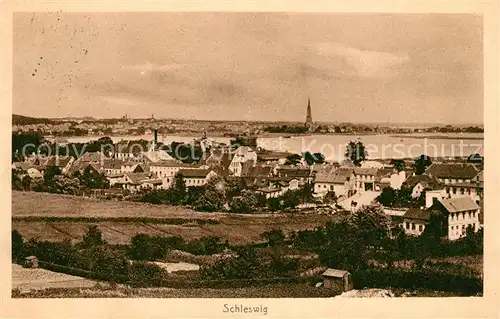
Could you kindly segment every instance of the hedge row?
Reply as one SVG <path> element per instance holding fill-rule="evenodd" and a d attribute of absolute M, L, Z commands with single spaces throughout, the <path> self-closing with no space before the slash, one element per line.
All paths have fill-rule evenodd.
<path fill-rule="evenodd" d="M 471 275 L 459 275 L 428 269 L 423 269 L 411 271 L 407 271 L 400 269 L 385 269 L 371 267 L 358 271 L 353 274 L 353 281 L 356 289 L 361 289 L 365 287 L 381 288 L 385 288 L 389 287 L 393 288 L 416 289 L 425 289 L 450 292 L 460 292 L 470 294 L 482 293 L 483 289 L 483 283 L 481 279 Z"/>
<path fill-rule="evenodd" d="M 219 220 L 207 219 L 194 219 L 172 218 L 161 218 L 139 217 L 65 217 L 43 216 L 16 216 L 11 219 L 14 221 L 45 222 L 81 222 L 88 223 L 111 222 L 121 222 L 159 224 L 181 225 L 191 223 L 196 223 L 201 225 L 208 224 L 220 224 Z"/>

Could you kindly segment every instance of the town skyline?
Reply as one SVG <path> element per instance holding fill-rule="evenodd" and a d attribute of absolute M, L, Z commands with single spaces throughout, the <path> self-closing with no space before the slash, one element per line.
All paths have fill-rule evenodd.
<path fill-rule="evenodd" d="M 339 123 L 456 124 L 483 124 L 482 19 L 477 15 L 415 14 L 350 14 L 186 13 L 17 13 L 14 19 L 14 78 L 13 113 L 30 116 L 55 118 L 72 117 L 117 118 L 127 114 L 132 118 L 145 118 L 152 114 L 159 118 L 176 118 L 190 120 L 304 122 L 307 102 L 309 96 L 315 122 Z"/>

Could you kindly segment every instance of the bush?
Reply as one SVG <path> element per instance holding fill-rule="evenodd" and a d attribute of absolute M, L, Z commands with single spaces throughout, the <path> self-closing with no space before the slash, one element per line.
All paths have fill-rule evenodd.
<path fill-rule="evenodd" d="M 128 253 L 131 258 L 137 260 L 157 260 L 164 259 L 167 255 L 170 250 L 177 249 L 182 249 L 184 245 L 184 240 L 180 237 L 170 237 L 152 236 L 145 234 L 136 234 L 131 240 L 131 244 Z"/>
<path fill-rule="evenodd" d="M 210 255 L 222 252 L 228 245 L 220 243 L 220 238 L 215 236 L 207 236 L 197 239 L 193 240 L 189 242 L 185 245 L 183 250 L 190 253 L 197 255 Z"/>
<path fill-rule="evenodd" d="M 13 230 L 11 234 L 12 240 L 12 260 L 15 261 L 19 262 L 23 260 L 23 259 L 26 255 L 26 253 L 24 245 L 24 241 L 21 235 L 15 230 Z"/>
<path fill-rule="evenodd" d="M 145 262 L 135 262 L 130 265 L 130 268 L 128 274 L 129 284 L 136 287 L 141 287 L 162 286 L 167 278 L 168 274 L 166 270 L 163 269 L 157 265 Z"/>
<path fill-rule="evenodd" d="M 102 233 L 96 225 L 92 225 L 88 227 L 87 231 L 84 235 L 82 244 L 83 246 L 88 248 L 98 246 L 105 244 L 105 242 L 102 238 Z"/>
<path fill-rule="evenodd" d="M 283 231 L 278 229 L 274 229 L 270 231 L 263 232 L 260 236 L 263 240 L 266 240 L 269 246 L 282 245 L 285 239 L 285 235 Z"/>
<path fill-rule="evenodd" d="M 483 288 L 482 282 L 478 277 L 463 275 L 458 275 L 426 269 L 407 271 L 399 269 L 388 270 L 379 268 L 368 267 L 363 270 L 359 270 L 353 274 L 353 280 L 355 288 L 360 289 L 364 287 L 385 288 L 389 287 L 394 288 L 417 289 L 425 289 L 443 291 L 461 292 L 469 294 L 474 294 L 482 292 Z"/>

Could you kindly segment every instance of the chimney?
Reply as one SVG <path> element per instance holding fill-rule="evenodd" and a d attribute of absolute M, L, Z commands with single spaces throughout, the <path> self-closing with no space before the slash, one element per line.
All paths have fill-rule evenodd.
<path fill-rule="evenodd" d="M 158 143 L 158 129 L 156 128 L 154 128 L 154 144 L 157 145 Z"/>

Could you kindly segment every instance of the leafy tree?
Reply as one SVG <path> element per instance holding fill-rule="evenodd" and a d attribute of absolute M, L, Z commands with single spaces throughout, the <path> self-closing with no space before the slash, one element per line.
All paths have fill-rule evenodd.
<path fill-rule="evenodd" d="M 174 178 L 174 182 L 168 193 L 169 197 L 170 198 L 169 203 L 173 205 L 178 205 L 182 204 L 186 197 L 186 185 L 184 179 L 182 175 L 178 173 Z"/>
<path fill-rule="evenodd" d="M 424 230 L 421 236 L 421 240 L 422 240 L 429 250 L 436 246 L 440 241 L 442 237 L 447 235 L 447 220 L 443 213 L 433 210 L 431 213 L 429 221 Z"/>
<path fill-rule="evenodd" d="M 32 179 L 29 175 L 25 175 L 22 179 L 21 183 L 22 185 L 22 189 L 25 190 L 25 191 L 30 189 L 31 185 Z"/>
<path fill-rule="evenodd" d="M 368 155 L 364 145 L 360 140 L 356 141 L 350 141 L 346 147 L 345 158 L 351 160 L 356 166 L 360 166 L 362 161 L 364 161 Z"/>
<path fill-rule="evenodd" d="M 280 198 L 269 198 L 267 202 L 267 208 L 272 211 L 277 211 L 282 209 L 282 202 Z"/>
<path fill-rule="evenodd" d="M 31 190 L 37 192 L 44 192 L 48 191 L 48 188 L 45 186 L 43 178 L 36 178 L 32 180 L 30 187 Z"/>
<path fill-rule="evenodd" d="M 336 203 L 337 201 L 337 197 L 334 191 L 328 191 L 325 195 L 323 199 L 324 202 L 328 204 Z"/>
<path fill-rule="evenodd" d="M 56 175 L 53 179 L 52 188 L 52 192 L 63 194 L 77 195 L 79 193 L 80 185 L 78 178 L 72 178 L 62 175 Z"/>
<path fill-rule="evenodd" d="M 304 152 L 303 155 L 304 159 L 309 166 L 314 164 L 317 163 L 323 163 L 325 160 L 325 158 L 323 154 L 321 153 L 315 153 L 313 154 L 309 152 Z"/>
<path fill-rule="evenodd" d="M 193 206 L 196 210 L 212 212 L 216 211 L 221 210 L 226 202 L 225 199 L 225 188 L 222 184 L 223 180 L 219 178 L 212 178 L 209 182 L 204 188 L 205 190 L 196 199 L 193 204 Z"/>
<path fill-rule="evenodd" d="M 191 241 L 185 245 L 184 250 L 191 253 L 198 255 L 210 255 L 214 254 L 219 253 L 225 248 L 225 244 L 222 244 L 219 237 L 215 236 L 207 236 Z"/>
<path fill-rule="evenodd" d="M 313 184 L 305 183 L 305 184 L 299 187 L 299 189 L 295 190 L 294 191 L 299 199 L 300 203 L 309 203 L 313 201 L 313 193 L 314 191 Z"/>
<path fill-rule="evenodd" d="M 283 243 L 285 239 L 285 235 L 283 231 L 279 229 L 272 229 L 272 230 L 261 233 L 260 237 L 267 242 L 269 246 L 274 246 L 283 244 Z"/>
<path fill-rule="evenodd" d="M 285 165 L 295 165 L 299 164 L 302 158 L 299 154 L 291 154 L 293 155 L 289 155 L 286 159 Z"/>
<path fill-rule="evenodd" d="M 299 196 L 299 192 L 295 191 L 287 190 L 281 197 L 282 207 L 285 208 L 294 208 L 300 204 L 301 199 Z"/>
<path fill-rule="evenodd" d="M 389 187 L 384 187 L 386 188 L 383 188 L 381 193 L 377 198 L 378 202 L 383 205 L 387 207 L 391 207 L 394 205 L 396 198 L 396 192 L 393 188 Z"/>
<path fill-rule="evenodd" d="M 26 153 L 31 152 L 35 152 L 44 141 L 42 135 L 38 133 L 28 132 L 12 132 L 12 162 L 24 160 L 24 157 L 30 154 L 23 154 L 23 147 L 27 146 L 25 150 Z M 43 152 L 48 150 L 39 150 Z"/>
<path fill-rule="evenodd" d="M 13 190 L 22 190 L 23 188 L 22 180 L 21 175 L 22 177 L 22 171 L 18 169 L 14 169 L 14 167 L 11 171 L 11 186 Z"/>
<path fill-rule="evenodd" d="M 206 192 L 207 186 L 191 186 L 187 188 L 187 190 L 185 198 L 184 203 L 188 205 L 194 205 L 199 199 Z"/>
<path fill-rule="evenodd" d="M 415 160 L 414 167 L 414 171 L 416 175 L 420 175 L 424 173 L 428 166 L 430 166 L 432 163 L 431 158 L 427 156 L 422 154 L 420 157 Z"/>
<path fill-rule="evenodd" d="M 110 187 L 109 182 L 105 175 L 100 173 L 93 168 L 89 165 L 84 169 L 83 173 L 80 178 L 80 180 L 81 184 L 87 188 L 92 189 L 105 189 Z"/>
<path fill-rule="evenodd" d="M 395 169 L 399 172 L 403 171 L 405 167 L 405 161 L 402 159 L 392 159 L 391 161 L 391 165 L 393 165 Z"/>
<path fill-rule="evenodd" d="M 248 213 L 255 209 L 259 208 L 259 200 L 257 196 L 253 192 L 249 191 L 243 191 L 240 196 L 235 196 L 230 200 L 229 205 L 231 211 L 237 213 Z"/>
<path fill-rule="evenodd" d="M 263 265 L 262 258 L 255 249 L 243 246 L 236 249 L 237 257 L 218 260 L 212 265 L 200 267 L 200 273 L 202 277 L 213 279 L 253 279 L 261 277 L 263 270 Z"/>
<path fill-rule="evenodd" d="M 130 282 L 132 286 L 137 287 L 161 286 L 163 281 L 168 278 L 168 273 L 164 269 L 159 266 L 155 264 L 144 262 L 134 262 L 130 267 L 128 273 L 128 277 Z"/>
<path fill-rule="evenodd" d="M 245 183 L 244 179 L 240 178 L 235 181 L 228 182 L 226 188 L 226 196 L 230 201 L 233 197 L 237 196 L 241 196 L 243 190 L 247 189 L 246 183 Z"/>
<path fill-rule="evenodd" d="M 150 251 L 150 242 L 151 240 L 149 235 L 140 233 L 132 237 L 131 242 L 129 249 L 129 254 L 133 260 L 144 260 L 148 259 L 151 254 Z"/>
<path fill-rule="evenodd" d="M 54 185 L 53 184 L 54 177 L 57 175 L 61 175 L 61 170 L 59 167 L 55 166 L 47 166 L 44 172 L 44 184 L 48 187 L 51 192 L 52 190 Z"/>
<path fill-rule="evenodd" d="M 299 265 L 297 259 L 291 259 L 285 258 L 282 254 L 278 253 L 271 254 L 271 260 L 269 263 L 269 271 L 272 276 L 279 277 L 292 277 L 296 276 Z"/>
<path fill-rule="evenodd" d="M 19 233 L 15 230 L 13 230 L 11 234 L 12 238 L 12 260 L 19 261 L 24 257 L 25 253 L 24 241 L 20 233 Z"/>
<path fill-rule="evenodd" d="M 102 238 L 102 234 L 98 227 L 95 225 L 90 225 L 87 230 L 83 237 L 83 241 L 82 244 L 84 247 L 92 247 L 99 246 L 105 244 L 105 242 Z"/>

